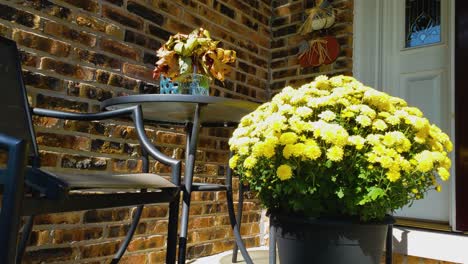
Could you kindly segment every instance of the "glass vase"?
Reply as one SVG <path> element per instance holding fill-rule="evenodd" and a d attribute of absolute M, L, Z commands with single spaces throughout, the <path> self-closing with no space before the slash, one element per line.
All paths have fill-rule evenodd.
<path fill-rule="evenodd" d="M 178 93 L 183 94 L 200 95 L 209 96 L 210 80 L 208 76 L 201 74 L 196 74 L 192 73 L 190 74 L 182 75 L 174 80 L 178 86 Z"/>

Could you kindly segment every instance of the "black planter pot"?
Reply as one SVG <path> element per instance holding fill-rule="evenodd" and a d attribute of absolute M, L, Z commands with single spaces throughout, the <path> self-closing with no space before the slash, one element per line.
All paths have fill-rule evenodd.
<path fill-rule="evenodd" d="M 301 263 L 314 264 L 348 264 L 352 263 L 361 264 L 379 264 L 384 248 L 388 225 L 394 223 L 394 219 L 390 216 L 380 223 L 361 223 L 347 219 L 322 219 L 296 218 L 289 216 L 271 215 L 271 220 L 276 232 L 279 258 L 281 264 L 297 264 Z"/>

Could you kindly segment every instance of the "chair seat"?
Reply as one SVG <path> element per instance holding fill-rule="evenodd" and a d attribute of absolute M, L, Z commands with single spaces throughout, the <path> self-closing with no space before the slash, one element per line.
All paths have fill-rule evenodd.
<path fill-rule="evenodd" d="M 124 174 L 114 174 L 110 175 L 102 174 L 86 174 L 82 173 L 78 174 L 68 174 L 45 171 L 41 169 L 52 177 L 54 177 L 64 182 L 70 190 L 83 188 L 88 189 L 146 189 L 148 188 L 155 189 L 175 187 L 174 184 L 162 177 L 156 174 L 148 173 Z"/>
<path fill-rule="evenodd" d="M 175 189 L 178 187 L 168 180 L 156 174 L 148 173 L 122 174 L 94 174 L 80 173 L 74 174 L 48 171 L 41 168 L 29 168 L 26 178 L 26 183 L 33 188 L 49 197 L 54 199 L 57 197 L 70 194 L 72 190 L 92 189 L 96 189 L 95 193 L 103 189 L 112 190 L 116 193 L 121 192 L 126 192 L 130 190 L 133 192 L 138 189 Z"/>

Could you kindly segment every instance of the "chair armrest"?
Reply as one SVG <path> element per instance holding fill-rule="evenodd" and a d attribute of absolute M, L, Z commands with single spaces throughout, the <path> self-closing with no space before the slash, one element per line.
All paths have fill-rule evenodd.
<path fill-rule="evenodd" d="M 178 186 L 180 185 L 181 165 L 181 161 L 169 157 L 160 152 L 151 142 L 147 137 L 144 130 L 141 106 L 137 105 L 129 107 L 115 110 L 93 113 L 73 113 L 40 108 L 33 108 L 32 113 L 39 116 L 54 117 L 54 118 L 74 120 L 85 121 L 95 121 L 118 117 L 129 116 L 133 119 L 139 140 L 142 146 L 148 153 L 152 157 L 158 161 L 172 168 L 172 182 Z"/>
<path fill-rule="evenodd" d="M 19 180 L 20 183 L 24 182 L 24 171 L 27 161 L 27 144 L 25 140 L 20 139 L 13 137 L 0 133 L 0 149 L 8 150 L 8 155 L 7 168 L 4 170 L 0 170 L 0 184 L 12 184 L 16 185 Z M 11 175 L 13 177 L 8 177 Z"/>

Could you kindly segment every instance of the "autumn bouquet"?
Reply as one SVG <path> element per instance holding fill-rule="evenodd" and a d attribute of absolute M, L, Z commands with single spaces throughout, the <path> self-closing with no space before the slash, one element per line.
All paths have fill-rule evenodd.
<path fill-rule="evenodd" d="M 425 192 L 434 188 L 441 191 L 437 179 L 448 180 L 451 162 L 447 155 L 452 149 L 452 144 L 448 136 L 435 125 L 430 123 L 419 109 L 410 106 L 403 100 L 365 86 L 351 77 L 343 76 L 332 77 L 320 76 L 313 81 L 297 89 L 286 87 L 270 101 L 243 118 L 229 142 L 230 148 L 235 154 L 229 161 L 230 167 L 243 176 L 253 190 L 257 192 L 261 201 L 268 209 L 284 213 L 314 217 L 323 216 L 345 216 L 358 217 L 363 221 L 383 219 L 386 214 L 424 197 Z"/>
<path fill-rule="evenodd" d="M 219 41 L 212 40 L 208 31 L 200 27 L 187 35 L 179 33 L 170 37 L 168 41 L 156 52 L 159 59 L 156 63 L 156 67 L 153 72 L 153 78 L 158 79 L 161 74 L 172 79 L 193 73 L 204 74 L 217 79 L 223 81 L 225 76 L 229 71 L 227 64 L 235 62 L 236 58 L 236 51 L 218 48 Z"/>

